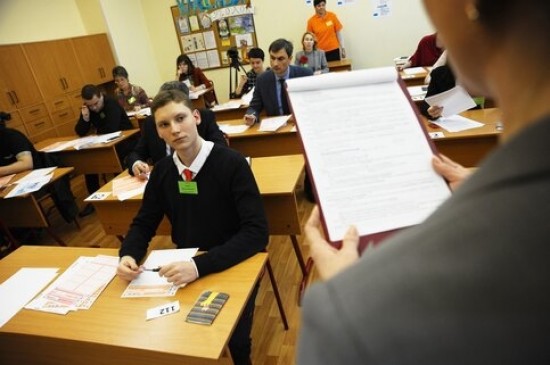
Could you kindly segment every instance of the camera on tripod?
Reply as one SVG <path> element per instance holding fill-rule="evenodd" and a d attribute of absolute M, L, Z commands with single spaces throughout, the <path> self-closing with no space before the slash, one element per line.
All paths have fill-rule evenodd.
<path fill-rule="evenodd" d="M 230 61 L 230 66 L 235 68 L 238 69 L 241 64 L 240 65 L 240 60 L 239 53 L 236 47 L 231 47 L 231 48 L 227 50 L 227 55 Z"/>

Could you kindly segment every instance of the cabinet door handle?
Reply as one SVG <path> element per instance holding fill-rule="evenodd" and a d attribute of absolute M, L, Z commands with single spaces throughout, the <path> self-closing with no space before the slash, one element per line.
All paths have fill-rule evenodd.
<path fill-rule="evenodd" d="M 68 113 L 66 112 L 58 115 L 60 116 L 58 117 L 62 118 L 68 115 Z"/>
<path fill-rule="evenodd" d="M 65 86 L 63 82 L 63 78 L 61 78 L 59 79 L 61 86 L 62 90 L 65 90 Z"/>
<path fill-rule="evenodd" d="M 15 99 L 15 102 L 18 103 L 19 103 L 19 100 L 15 91 L 12 91 L 13 95 Z"/>
<path fill-rule="evenodd" d="M 61 105 L 65 102 L 61 100 L 56 102 L 53 104 L 57 106 L 60 105 Z"/>
<path fill-rule="evenodd" d="M 63 77 L 63 81 L 65 86 L 65 89 L 68 89 L 69 88 L 68 83 L 66 79 L 66 78 Z"/>
<path fill-rule="evenodd" d="M 39 127 L 45 124 L 45 122 L 38 122 L 40 123 L 35 123 L 34 125 L 35 127 Z"/>
<path fill-rule="evenodd" d="M 103 77 L 102 74 L 102 69 L 100 68 L 98 68 L 98 72 L 101 79 Z"/>
<path fill-rule="evenodd" d="M 16 104 L 11 91 L 5 93 L 9 96 L 11 104 L 14 105 Z"/>
<path fill-rule="evenodd" d="M 39 112 L 41 110 L 39 109 L 32 109 L 34 110 L 30 110 L 29 113 L 30 114 L 35 114 Z"/>

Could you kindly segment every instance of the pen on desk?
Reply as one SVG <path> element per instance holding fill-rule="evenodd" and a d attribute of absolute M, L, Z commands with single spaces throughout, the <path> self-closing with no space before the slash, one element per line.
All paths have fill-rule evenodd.
<path fill-rule="evenodd" d="M 154 268 L 143 268 L 143 271 L 158 272 L 160 271 L 161 267 L 158 267 Z"/>

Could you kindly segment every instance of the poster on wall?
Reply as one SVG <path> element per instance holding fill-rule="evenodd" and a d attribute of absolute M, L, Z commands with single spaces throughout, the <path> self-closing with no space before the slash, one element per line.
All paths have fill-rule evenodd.
<path fill-rule="evenodd" d="M 188 55 L 195 65 L 205 69 L 209 69 L 230 66 L 226 51 L 233 48 L 237 49 L 240 60 L 243 64 L 248 63 L 247 53 L 250 48 L 258 46 L 253 15 L 255 10 L 251 5 L 249 0 L 239 0 L 238 5 L 232 6 L 210 7 L 193 7 L 189 1 L 182 1 L 183 14 L 178 6 L 172 6 L 171 10 L 180 47 L 182 53 Z"/>

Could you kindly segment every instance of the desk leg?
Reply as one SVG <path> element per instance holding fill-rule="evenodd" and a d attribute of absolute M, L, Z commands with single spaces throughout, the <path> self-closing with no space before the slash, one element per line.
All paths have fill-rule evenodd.
<path fill-rule="evenodd" d="M 279 311 L 283 322 L 284 328 L 286 331 L 289 328 L 288 323 L 281 298 L 280 299 L 280 294 L 278 288 L 269 258 L 268 258 L 266 262 L 266 267 L 268 272 L 269 278 L 271 282 L 274 293 L 278 306 Z"/>
<path fill-rule="evenodd" d="M 5 236 L 8 241 L 8 250 L 12 251 L 18 248 L 19 246 L 18 242 L 17 241 L 13 236 L 10 231 L 8 227 L 0 220 L 0 229 L 4 234 Z"/>
<path fill-rule="evenodd" d="M 295 235 L 291 235 L 290 237 L 296 254 L 301 271 L 303 276 L 299 287 L 298 298 L 298 305 L 301 305 L 301 299 L 308 281 L 309 271 L 308 267 L 312 267 L 311 266 L 313 262 L 312 260 L 308 260 L 308 264 L 305 263 L 299 244 Z"/>

